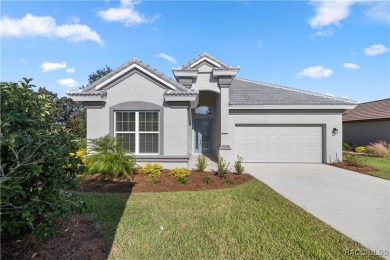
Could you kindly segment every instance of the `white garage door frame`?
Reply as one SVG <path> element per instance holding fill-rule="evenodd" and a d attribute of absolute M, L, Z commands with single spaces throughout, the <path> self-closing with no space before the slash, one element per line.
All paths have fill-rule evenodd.
<path fill-rule="evenodd" d="M 326 159 L 326 124 L 235 124 L 235 134 L 234 138 L 235 146 L 235 158 L 237 155 L 244 156 L 244 163 L 259 163 L 257 162 L 266 163 L 323 163 Z M 294 139 L 305 138 L 304 134 L 299 133 L 301 128 L 307 128 L 303 131 L 308 131 L 308 135 L 313 135 L 312 137 L 308 136 L 316 145 L 319 141 L 321 146 L 320 150 L 321 154 L 312 154 L 309 159 L 303 159 L 304 155 L 294 154 Z M 244 155 L 240 154 L 243 145 L 250 145 L 253 143 L 252 147 L 256 146 L 255 140 L 262 140 L 258 142 L 262 144 L 268 144 L 266 149 L 267 145 L 263 146 L 266 151 L 262 150 L 258 156 L 259 160 L 254 159 L 255 155 L 253 153 L 246 159 Z M 262 128 L 257 130 L 266 132 L 262 134 L 260 133 L 255 135 L 242 141 L 242 129 L 247 127 L 252 128 L 250 127 Z M 275 159 L 272 155 L 275 149 L 282 149 L 283 151 L 278 151 L 278 159 Z M 274 130 L 279 130 L 275 132 L 282 132 L 281 134 L 275 133 L 275 135 L 268 134 L 272 137 L 268 136 L 267 132 Z M 286 141 L 285 143 L 279 143 L 278 139 L 282 139 Z M 268 149 L 272 149 L 271 154 L 267 155 Z M 267 139 L 272 141 L 264 141 L 265 136 Z M 268 158 L 269 159 L 264 159 L 266 153 Z M 308 153 L 308 151 L 303 151 L 302 153 Z"/>

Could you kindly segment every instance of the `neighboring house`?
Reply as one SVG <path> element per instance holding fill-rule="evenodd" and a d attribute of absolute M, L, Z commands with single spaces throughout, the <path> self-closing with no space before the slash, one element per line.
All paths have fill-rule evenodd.
<path fill-rule="evenodd" d="M 346 111 L 343 115 L 343 140 L 344 140 L 356 145 L 366 145 L 370 142 L 373 142 L 381 140 L 390 142 L 390 99 L 385 99 L 359 104 L 354 109 Z"/>
<path fill-rule="evenodd" d="M 87 138 L 97 138 L 108 134 L 123 137 L 123 147 L 136 155 L 137 163 L 150 162 L 161 162 L 165 167 L 182 166 L 187 167 L 190 156 L 198 154 L 221 156 L 233 163 L 237 155 L 243 156 L 245 162 L 293 162 L 326 163 L 341 159 L 342 149 L 342 115 L 345 110 L 354 108 L 357 104 L 350 100 L 294 89 L 243 79 L 235 78 L 240 67 L 229 66 L 206 53 L 204 53 L 182 66 L 172 70 L 176 80 L 169 78 L 150 66 L 135 58 L 124 64 L 104 77 L 78 92 L 67 93 L 73 100 L 82 102 L 87 110 Z"/>

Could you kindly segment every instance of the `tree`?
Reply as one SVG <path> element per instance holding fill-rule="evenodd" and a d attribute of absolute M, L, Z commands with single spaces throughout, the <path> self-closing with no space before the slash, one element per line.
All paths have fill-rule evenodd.
<path fill-rule="evenodd" d="M 58 98 L 57 94 L 46 89 L 41 87 L 38 91 L 38 93 L 46 95 L 52 104 L 53 110 L 53 115 L 55 119 L 65 130 L 67 132 L 72 135 L 73 138 L 86 138 L 86 111 L 80 103 L 74 101 L 68 97 L 64 97 Z"/>
<path fill-rule="evenodd" d="M 1 218 L 1 236 L 9 237 L 19 235 L 32 230 L 39 241 L 47 238 L 57 230 L 56 225 L 58 219 L 65 216 L 73 210 L 80 209 L 82 204 L 79 198 L 66 190 L 76 186 L 76 175 L 84 171 L 80 157 L 70 155 L 78 150 L 71 137 L 57 121 L 51 99 L 55 97 L 32 91 L 31 79 L 24 78 L 20 83 L 0 83 L 1 105 L 1 156 L 0 160 Z"/>
<path fill-rule="evenodd" d="M 94 73 L 89 74 L 88 79 L 88 83 L 89 85 L 98 80 L 104 76 L 110 73 L 113 70 L 108 66 L 106 64 L 106 67 L 101 69 L 97 69 Z"/>

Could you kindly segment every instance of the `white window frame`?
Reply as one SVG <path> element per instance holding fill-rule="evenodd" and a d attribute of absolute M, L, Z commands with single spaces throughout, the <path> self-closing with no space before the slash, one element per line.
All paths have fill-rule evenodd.
<path fill-rule="evenodd" d="M 160 134 L 161 130 L 160 125 L 161 127 L 160 116 L 160 111 L 158 111 L 152 110 L 154 111 L 146 110 L 135 111 L 131 110 L 117 110 L 119 111 L 114 111 L 114 135 L 116 138 L 117 134 L 135 134 L 135 150 L 134 154 L 137 155 L 159 155 L 160 153 Z M 117 132 L 116 127 L 116 120 L 117 118 L 116 113 L 118 112 L 134 112 L 135 114 L 135 131 L 125 131 Z M 139 113 L 141 112 L 157 112 L 158 116 L 158 131 L 139 131 Z M 140 139 L 140 134 L 158 134 L 158 149 L 157 153 L 140 153 L 139 151 Z"/>

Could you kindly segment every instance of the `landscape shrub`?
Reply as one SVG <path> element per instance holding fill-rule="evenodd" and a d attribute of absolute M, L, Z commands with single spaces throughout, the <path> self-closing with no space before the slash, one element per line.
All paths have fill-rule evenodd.
<path fill-rule="evenodd" d="M 352 145 L 348 142 L 346 141 L 342 141 L 342 150 L 344 151 L 348 151 L 352 150 Z"/>
<path fill-rule="evenodd" d="M 27 232 L 33 232 L 38 241 L 44 240 L 59 231 L 58 219 L 65 217 L 74 210 L 82 210 L 83 202 L 74 193 L 67 191 L 76 187 L 77 182 L 76 175 L 85 171 L 80 157 L 69 155 L 77 150 L 77 146 L 71 140 L 71 136 L 65 130 L 64 126 L 58 122 L 54 116 L 55 112 L 47 95 L 33 91 L 34 85 L 30 85 L 31 79 L 24 78 L 20 83 L 1 83 L 0 89 L 1 103 L 1 155 L 0 159 L 1 221 L 1 237 L 10 239 Z"/>
<path fill-rule="evenodd" d="M 371 153 L 375 154 L 375 155 L 383 157 L 390 158 L 390 143 L 388 143 L 385 141 L 378 141 L 374 143 L 368 143 L 370 144 L 366 146 L 366 150 Z"/>
<path fill-rule="evenodd" d="M 213 181 L 210 177 L 206 176 L 203 176 L 202 179 L 203 182 L 208 185 L 212 183 L 213 183 Z"/>
<path fill-rule="evenodd" d="M 359 146 L 355 148 L 355 152 L 360 153 L 365 153 L 366 152 L 366 148 L 363 146 Z"/>
<path fill-rule="evenodd" d="M 363 164 L 359 161 L 357 156 L 353 154 L 346 153 L 345 155 L 344 153 L 344 161 L 351 166 L 355 166 L 358 167 L 362 165 Z"/>
<path fill-rule="evenodd" d="M 208 164 L 207 161 L 206 157 L 203 155 L 199 155 L 197 158 L 197 164 L 195 165 L 196 167 L 196 171 L 199 172 L 204 172 L 204 171 L 206 168 Z"/>
<path fill-rule="evenodd" d="M 217 175 L 222 178 L 226 178 L 227 173 L 228 173 L 230 168 L 229 167 L 229 163 L 227 163 L 225 159 L 223 157 L 219 156 L 218 160 L 217 171 Z"/>
<path fill-rule="evenodd" d="M 185 184 L 187 182 L 187 178 L 191 173 L 191 171 L 187 169 L 182 167 L 180 167 L 182 168 L 176 167 L 171 170 L 170 175 L 172 176 L 178 181 L 183 184 Z"/>
<path fill-rule="evenodd" d="M 161 172 L 163 168 L 164 167 L 160 164 L 156 163 L 146 163 L 140 168 L 142 175 L 143 173 L 146 177 L 147 176 L 149 182 L 152 183 L 156 183 L 158 182 L 157 178 L 161 177 Z"/>
<path fill-rule="evenodd" d="M 108 135 L 107 135 L 96 139 L 90 139 L 90 148 L 91 154 L 87 156 L 85 162 L 88 169 L 88 173 L 92 174 L 99 173 L 106 179 L 112 179 L 121 176 L 128 177 L 134 174 L 135 159 L 134 155 L 127 155 L 127 150 L 123 149 L 123 148 L 119 139 Z"/>
<path fill-rule="evenodd" d="M 244 157 L 242 157 L 238 155 L 237 154 L 237 158 L 234 165 L 235 169 L 237 175 L 241 175 L 244 172 L 245 168 L 246 167 L 242 166 L 243 158 Z"/>

